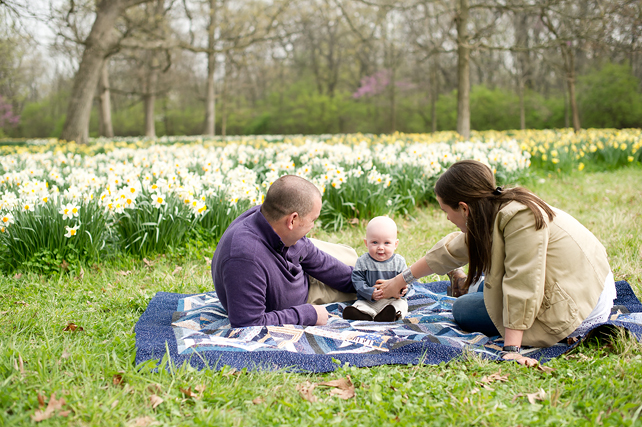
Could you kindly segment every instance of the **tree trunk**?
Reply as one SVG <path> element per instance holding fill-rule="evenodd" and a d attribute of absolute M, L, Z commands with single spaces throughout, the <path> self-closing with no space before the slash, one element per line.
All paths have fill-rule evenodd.
<path fill-rule="evenodd" d="M 431 132 L 434 133 L 437 131 L 437 123 L 436 104 L 438 96 L 438 74 L 436 68 L 436 63 L 433 63 L 431 67 L 431 87 L 430 91 L 431 113 Z"/>
<path fill-rule="evenodd" d="M 458 56 L 458 91 L 457 114 L 457 132 L 466 139 L 470 139 L 470 52 L 467 28 L 469 13 L 469 5 L 468 0 L 459 0 L 459 10 L 456 18 L 457 30 Z"/>
<path fill-rule="evenodd" d="M 228 77 L 229 69 L 231 65 L 226 55 L 225 68 L 225 73 L 223 79 L 221 94 L 221 136 L 224 138 L 226 135 L 227 109 L 227 87 L 229 79 Z"/>
<path fill-rule="evenodd" d="M 110 97 L 109 74 L 107 66 L 107 61 L 104 61 L 99 83 L 99 135 L 110 138 L 114 137 L 111 115 L 111 102 Z"/>
<path fill-rule="evenodd" d="M 575 70 L 575 58 L 572 46 L 567 48 L 563 46 L 562 51 L 564 58 L 564 63 L 565 67 L 569 101 L 573 128 L 576 133 L 581 129 L 579 114 L 575 92 L 575 80 L 576 75 Z"/>
<path fill-rule="evenodd" d="M 520 129 L 526 129 L 525 116 L 525 105 L 524 98 L 525 84 L 523 74 L 518 77 L 519 80 L 518 87 L 519 95 L 519 100 L 520 122 Z"/>
<path fill-rule="evenodd" d="M 156 90 L 158 78 L 158 72 L 159 62 L 156 56 L 156 52 L 152 52 L 152 57 L 150 67 L 148 71 L 146 84 L 145 85 L 146 88 L 144 96 L 145 131 L 145 135 L 150 138 L 156 138 L 155 127 L 155 116 L 154 112 L 155 108 Z"/>
<path fill-rule="evenodd" d="M 131 0 L 103 0 L 98 3 L 96 11 L 96 17 L 89 35 L 85 41 L 85 49 L 75 76 L 68 106 L 66 118 L 61 135 L 62 140 L 86 143 L 88 139 L 91 106 L 105 59 L 117 42 L 114 28 L 117 18 L 131 5 L 144 1 L 135 2 Z"/>
<path fill-rule="evenodd" d="M 578 132 L 581 128 L 578 108 L 576 99 L 575 90 L 575 77 L 574 73 L 567 75 L 567 81 L 569 97 L 572 118 L 573 128 L 575 132 Z"/>
<path fill-rule="evenodd" d="M 204 135 L 215 136 L 215 120 L 216 116 L 215 103 L 215 82 L 216 56 L 215 47 L 216 41 L 215 37 L 217 10 L 217 0 L 210 0 L 210 20 L 208 28 L 208 69 L 206 95 L 206 111 L 204 131 Z"/>
<path fill-rule="evenodd" d="M 569 104 L 568 97 L 568 90 L 562 88 L 562 91 L 564 95 L 564 127 L 569 129 L 570 125 Z"/>
<path fill-rule="evenodd" d="M 390 77 L 391 75 L 390 82 L 390 133 L 394 133 L 396 130 L 396 71 L 396 67 L 394 64 L 391 68 Z"/>

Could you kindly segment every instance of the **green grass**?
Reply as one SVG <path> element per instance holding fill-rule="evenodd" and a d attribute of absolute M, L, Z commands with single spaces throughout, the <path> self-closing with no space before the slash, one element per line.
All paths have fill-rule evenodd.
<path fill-rule="evenodd" d="M 473 357 L 435 366 L 387 366 L 359 369 L 345 366 L 330 374 L 305 374 L 195 370 L 187 367 L 156 373 L 134 367 L 134 325 L 156 291 L 194 293 L 212 290 L 209 267 L 202 255 L 214 249 L 201 247 L 161 255 L 148 262 L 127 258 L 86 268 L 82 277 L 72 275 L 44 276 L 23 271 L 22 275 L 0 278 L 0 321 L 4 332 L 0 341 L 0 425 L 33 425 L 32 416 L 40 409 L 39 394 L 48 402 L 50 396 L 64 397 L 66 418 L 57 411 L 40 425 L 189 425 L 366 425 L 601 425 L 642 425 L 642 345 L 623 335 L 611 343 L 587 344 L 546 364 L 555 370 L 549 373 L 511 363 L 494 363 Z M 596 234 L 606 246 L 616 278 L 629 280 L 638 296 L 642 294 L 642 169 L 626 168 L 615 172 L 533 177 L 522 183 L 552 204 L 571 213 Z M 400 242 L 399 251 L 410 263 L 422 256 L 442 235 L 455 229 L 438 207 L 432 205 L 412 211 L 412 217 L 398 218 Z M 313 391 L 319 401 L 313 403 L 303 399 L 296 386 L 349 377 L 355 385 L 356 396 L 346 401 L 330 395 L 330 388 L 318 387 Z M 314 229 L 313 237 L 352 245 L 360 254 L 365 252 L 363 224 L 337 233 Z M 488 377 L 500 371 L 505 381 L 484 382 Z M 543 400 L 529 402 L 528 395 L 542 391 Z M 150 396 L 159 396 L 163 401 L 153 409 Z M 62 331 L 70 322 L 84 330 Z"/>

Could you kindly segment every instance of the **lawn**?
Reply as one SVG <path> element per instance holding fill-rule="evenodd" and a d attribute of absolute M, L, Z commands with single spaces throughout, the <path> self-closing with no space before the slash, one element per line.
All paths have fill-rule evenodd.
<path fill-rule="evenodd" d="M 306 375 L 283 372 L 199 371 L 186 367 L 155 373 L 134 367 L 134 325 L 156 291 L 194 293 L 213 290 L 207 260 L 215 248 L 200 245 L 140 260 L 127 256 L 94 265 L 76 273 L 47 276 L 24 272 L 0 278 L 0 319 L 5 331 L 0 346 L 0 425 L 216 425 L 443 425 L 642 425 L 642 345 L 623 334 L 612 342 L 589 342 L 545 365 L 553 370 L 527 368 L 513 363 L 495 363 L 471 357 L 436 366 L 385 366 L 367 369 L 344 366 L 331 373 Z M 572 214 L 596 234 L 606 247 L 616 280 L 628 280 L 639 297 L 642 291 L 642 168 L 629 166 L 615 171 L 543 175 L 542 171 L 521 181 L 551 204 Z M 399 253 L 412 263 L 443 235 L 455 229 L 438 207 L 430 204 L 411 211 L 409 216 L 396 216 L 400 232 Z M 337 232 L 315 229 L 310 236 L 354 246 L 360 254 L 364 252 L 362 224 Z M 331 393 L 337 389 L 319 383 L 348 378 L 354 387 L 354 396 L 343 399 Z"/>

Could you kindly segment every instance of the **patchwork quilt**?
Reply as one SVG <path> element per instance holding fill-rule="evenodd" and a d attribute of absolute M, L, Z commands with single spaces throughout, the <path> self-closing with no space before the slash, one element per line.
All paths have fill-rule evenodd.
<path fill-rule="evenodd" d="M 337 303 L 326 305 L 330 317 L 326 326 L 283 325 L 231 328 L 226 313 L 215 292 L 193 295 L 174 294 L 159 292 L 152 300 L 136 326 L 136 363 L 167 358 L 177 365 L 188 363 L 197 368 L 220 369 L 227 365 L 236 368 L 268 370 L 282 369 L 303 372 L 329 372 L 346 363 L 360 367 L 388 364 L 438 364 L 472 353 L 488 359 L 501 360 L 499 355 L 503 343 L 500 336 L 491 337 L 461 330 L 453 319 L 451 309 L 455 298 L 446 296 L 448 282 L 414 283 L 414 293 L 408 296 L 409 314 L 405 319 L 395 322 L 350 321 L 342 319 L 342 311 L 349 303 Z M 642 305 L 627 282 L 617 282 L 618 299 L 610 320 L 596 328 L 625 327 L 642 339 Z M 564 341 L 551 347 L 526 349 L 525 354 L 543 363 L 566 352 L 578 343 Z"/>

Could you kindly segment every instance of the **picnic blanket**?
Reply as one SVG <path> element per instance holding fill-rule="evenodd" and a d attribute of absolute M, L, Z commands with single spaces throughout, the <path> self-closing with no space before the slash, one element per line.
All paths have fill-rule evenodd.
<path fill-rule="evenodd" d="M 386 364 L 437 364 L 462 357 L 466 353 L 475 353 L 486 359 L 501 360 L 500 354 L 503 343 L 500 336 L 491 337 L 461 330 L 453 320 L 451 309 L 455 299 L 446 295 L 446 288 L 449 282 L 442 281 L 425 284 L 415 281 L 413 294 L 408 297 L 409 313 L 405 319 L 396 322 L 348 321 L 341 318 L 342 309 L 351 303 L 337 303 L 325 305 L 331 316 L 326 326 L 283 325 L 231 328 L 226 312 L 214 292 L 192 295 L 157 292 L 136 325 L 136 364 L 150 361 L 169 360 L 178 367 L 187 362 L 196 368 L 222 369 L 226 365 L 237 369 L 264 370 L 284 370 L 296 372 L 329 372 L 346 363 L 360 368 Z M 606 328 L 621 327 L 628 329 L 640 340 L 642 336 L 642 305 L 627 282 L 616 282 L 617 295 L 614 310 L 609 321 L 593 328 L 587 335 Z M 561 342 L 551 347 L 526 349 L 525 354 L 543 363 L 568 351 L 581 341 Z"/>

